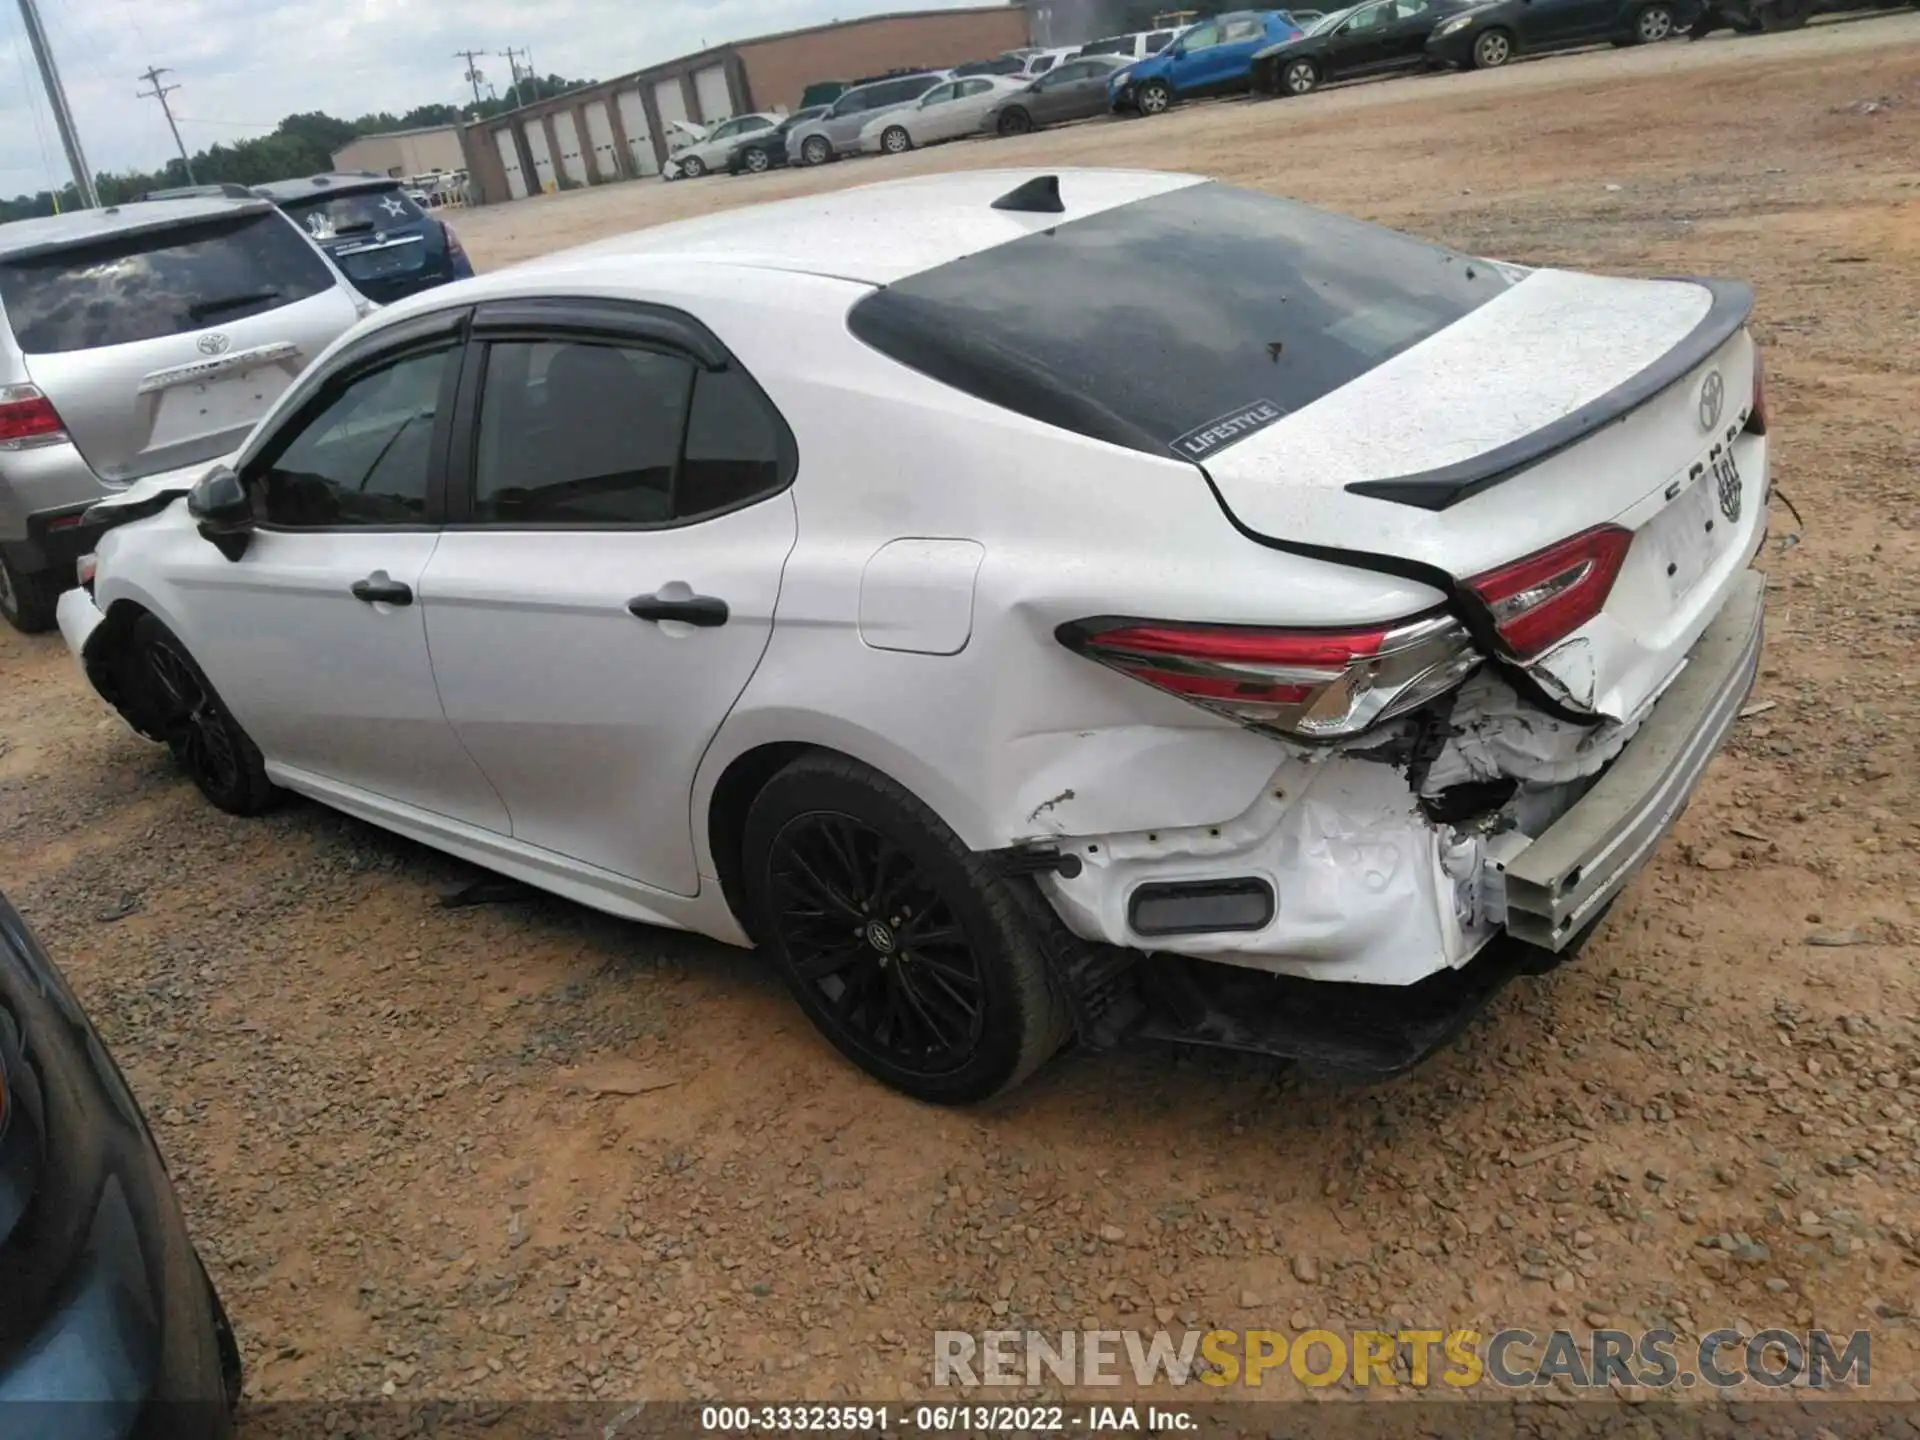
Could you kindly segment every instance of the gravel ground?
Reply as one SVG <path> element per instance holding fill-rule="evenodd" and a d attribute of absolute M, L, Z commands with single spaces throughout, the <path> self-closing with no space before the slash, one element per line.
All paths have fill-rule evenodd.
<path fill-rule="evenodd" d="M 438 900 L 473 876 L 456 863 L 306 803 L 253 823 L 219 816 L 87 691 L 56 640 L 0 636 L 0 879 L 63 963 L 156 1121 L 200 1245 L 236 1319 L 254 1397 L 907 1397 L 926 1386 L 933 1328 L 1191 1325 L 1645 1325 L 1873 1329 L 1875 1394 L 1913 1397 L 1920 1058 L 1915 753 L 1920 434 L 1920 16 L 1892 15 L 1773 37 L 1544 60 L 1502 72 L 1336 89 L 1302 101 L 1201 105 L 1160 121 L 1119 122 L 752 180 L 628 185 L 476 212 L 460 228 L 482 266 L 702 209 L 956 164 L 1111 163 L 1200 170 L 1329 204 L 1487 253 L 1630 273 L 1719 272 L 1755 280 L 1776 414 L 1778 506 L 1769 550 L 1771 642 L 1755 703 L 1696 803 L 1576 965 L 1511 987 L 1459 1043 L 1408 1078 L 1368 1089 L 1337 1085 L 1249 1059 L 1152 1051 L 1064 1057 L 1007 1101 L 966 1113 L 929 1112 L 866 1081 L 828 1051 L 752 956 L 547 901 L 447 909 Z"/>

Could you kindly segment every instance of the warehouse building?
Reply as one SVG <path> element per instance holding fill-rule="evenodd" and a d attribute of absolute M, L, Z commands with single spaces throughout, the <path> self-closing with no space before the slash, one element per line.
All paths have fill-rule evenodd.
<path fill-rule="evenodd" d="M 466 165 L 459 126 L 452 125 L 361 135 L 331 155 L 335 171 L 367 171 L 401 178 L 459 170 Z"/>
<path fill-rule="evenodd" d="M 1020 3 L 947 10 L 884 14 L 799 29 L 720 46 L 527 106 L 462 128 L 465 163 L 481 204 L 659 174 L 668 155 L 673 120 L 711 125 L 735 114 L 795 108 L 809 85 L 827 81 L 848 81 L 908 68 L 942 68 L 993 55 L 1029 43 L 1028 14 Z"/>

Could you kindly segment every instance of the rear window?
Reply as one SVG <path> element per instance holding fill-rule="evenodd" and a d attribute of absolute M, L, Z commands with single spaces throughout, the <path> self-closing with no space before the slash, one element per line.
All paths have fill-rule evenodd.
<path fill-rule="evenodd" d="M 1126 36 L 1092 42 L 1084 46 L 1079 53 L 1083 55 L 1118 54 L 1132 53 L 1133 45 L 1131 39 Z"/>
<path fill-rule="evenodd" d="M 234 321 L 312 297 L 334 287 L 334 275 L 316 251 L 275 214 L 268 212 L 146 232 L 0 263 L 0 306 L 22 350 L 30 355 L 69 352 L 158 339 Z"/>
<path fill-rule="evenodd" d="M 1263 194 L 1207 182 L 1027 235 L 878 290 L 855 305 L 848 320 L 854 335 L 896 360 L 975 397 L 1052 425 L 1151 453 L 1197 458 L 1305 406 L 1451 324 L 1510 286 L 1499 267 L 1374 225 Z"/>
<path fill-rule="evenodd" d="M 395 189 L 329 194 L 281 202 L 281 208 L 318 241 L 395 228 L 422 219 L 425 213 L 402 189 Z"/>

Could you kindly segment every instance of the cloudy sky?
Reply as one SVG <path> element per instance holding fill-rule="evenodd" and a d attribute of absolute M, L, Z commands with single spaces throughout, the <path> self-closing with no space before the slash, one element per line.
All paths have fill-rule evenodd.
<path fill-rule="evenodd" d="M 952 8 L 981 0 L 541 0 L 168 0 L 40 0 L 41 11 L 89 160 L 94 170 L 152 169 L 174 153 L 158 104 L 135 97 L 144 86 L 136 77 L 150 65 L 170 67 L 181 88 L 170 97 L 189 151 L 267 131 L 286 113 L 321 110 L 346 118 L 382 109 L 399 114 L 418 104 L 471 99 L 455 50 L 529 48 L 538 72 L 606 79 L 711 44 L 833 19 L 908 8 Z M 40 190 L 67 173 L 15 3 L 0 0 L 0 196 Z M 491 54 L 477 63 L 500 90 L 511 83 L 507 60 Z"/>

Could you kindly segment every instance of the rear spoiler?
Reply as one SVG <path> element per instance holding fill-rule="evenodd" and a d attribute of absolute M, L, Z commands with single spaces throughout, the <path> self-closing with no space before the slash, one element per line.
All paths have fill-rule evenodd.
<path fill-rule="evenodd" d="M 272 213 L 277 207 L 265 199 L 256 198 L 248 201 L 235 201 L 230 207 L 189 216 L 171 215 L 146 219 L 86 233 L 78 233 L 6 250 L 0 253 L 0 263 L 12 263 L 119 240 L 123 238 L 172 229 L 184 229 L 199 225 L 258 214 Z M 118 214 L 126 213 L 119 207 L 108 207 Z M 163 202 L 133 202 L 137 204 Z"/>

